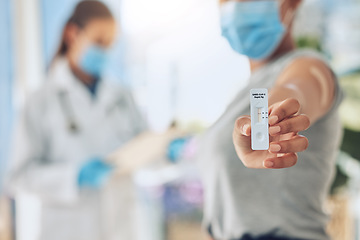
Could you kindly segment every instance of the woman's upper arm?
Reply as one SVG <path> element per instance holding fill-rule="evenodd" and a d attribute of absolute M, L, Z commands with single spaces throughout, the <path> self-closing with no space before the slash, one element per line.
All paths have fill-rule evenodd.
<path fill-rule="evenodd" d="M 276 92 L 282 92 L 280 91 L 288 92 L 288 95 L 297 99 L 300 103 L 301 107 L 300 112 L 309 116 L 311 122 L 313 123 L 327 113 L 330 109 L 333 103 L 335 95 L 335 77 L 333 73 L 325 63 L 320 60 L 311 58 L 302 58 L 295 61 L 285 69 L 285 70 L 278 79 L 273 90 Z M 274 101 L 275 96 L 274 95 L 272 101 Z"/>

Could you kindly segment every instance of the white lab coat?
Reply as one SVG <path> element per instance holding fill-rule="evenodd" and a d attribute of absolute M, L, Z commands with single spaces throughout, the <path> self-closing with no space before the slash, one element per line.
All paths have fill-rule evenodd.
<path fill-rule="evenodd" d="M 80 191 L 77 184 L 78 173 L 81 165 L 90 158 L 95 156 L 104 157 L 141 132 L 145 129 L 145 125 L 130 93 L 117 87 L 112 86 L 109 81 L 101 80 L 98 87 L 95 99 L 82 83 L 76 79 L 70 70 L 66 59 L 58 59 L 55 63 L 44 86 L 27 101 L 17 129 L 11 166 L 11 176 L 10 184 L 11 188 L 19 191 L 24 190 L 36 194 L 42 200 L 41 227 L 41 240 L 93 240 L 134 239 L 131 223 L 133 201 L 130 180 L 126 179 L 112 181 L 99 191 Z M 74 118 L 79 132 L 71 132 L 69 126 L 69 118 Z M 66 92 L 67 109 L 64 109 L 63 102 L 59 96 L 59 92 Z"/>

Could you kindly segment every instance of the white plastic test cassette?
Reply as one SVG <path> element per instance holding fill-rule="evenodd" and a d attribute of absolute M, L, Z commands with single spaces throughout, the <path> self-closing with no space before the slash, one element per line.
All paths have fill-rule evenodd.
<path fill-rule="evenodd" d="M 253 150 L 267 150 L 269 149 L 268 116 L 268 91 L 264 87 L 260 89 L 251 89 L 250 91 L 251 125 L 251 146 Z"/>

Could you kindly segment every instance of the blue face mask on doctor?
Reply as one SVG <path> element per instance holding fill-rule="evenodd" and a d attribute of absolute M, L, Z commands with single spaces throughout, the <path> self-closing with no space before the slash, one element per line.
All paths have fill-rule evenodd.
<path fill-rule="evenodd" d="M 259 0 L 257 1 L 242 1 L 244 2 L 231 1 L 224 3 L 221 8 L 221 26 L 222 34 L 228 41 L 233 49 L 234 50 L 239 53 L 247 56 L 251 59 L 260 60 L 268 58 L 277 48 L 281 42 L 286 32 L 286 29 L 280 19 L 279 4 L 277 0 Z"/>
<path fill-rule="evenodd" d="M 101 47 L 96 45 L 92 45 L 85 50 L 80 59 L 80 68 L 86 73 L 95 77 L 99 77 L 101 76 L 109 61 L 109 54 L 107 50 Z"/>

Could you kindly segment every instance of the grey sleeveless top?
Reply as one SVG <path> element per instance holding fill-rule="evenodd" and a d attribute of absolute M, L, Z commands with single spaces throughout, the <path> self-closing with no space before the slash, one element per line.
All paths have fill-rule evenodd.
<path fill-rule="evenodd" d="M 328 219 L 323 207 L 326 198 L 335 173 L 335 158 L 341 141 L 342 133 L 337 111 L 343 95 L 336 80 L 336 94 L 334 103 L 330 111 L 307 130 L 301 133 L 309 139 L 309 146 L 307 150 L 299 154 L 298 162 L 294 167 L 280 170 L 258 169 L 247 169 L 236 155 L 232 140 L 232 133 L 235 121 L 240 115 L 249 115 L 249 92 L 251 88 L 271 88 L 282 71 L 294 60 L 303 57 L 322 59 L 320 55 L 310 50 L 296 50 L 274 61 L 252 74 L 248 86 L 240 91 L 224 113 L 219 119 L 199 140 L 200 147 L 197 156 L 200 163 L 205 191 L 204 227 L 211 227 L 212 233 L 216 239 L 237 239 L 246 234 L 257 236 L 270 233 L 279 236 L 293 238 L 317 240 L 329 239 L 325 231 L 325 227 Z"/>

